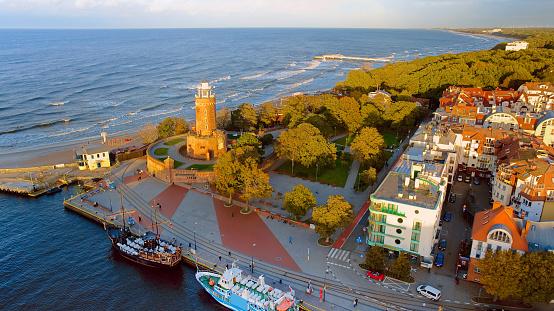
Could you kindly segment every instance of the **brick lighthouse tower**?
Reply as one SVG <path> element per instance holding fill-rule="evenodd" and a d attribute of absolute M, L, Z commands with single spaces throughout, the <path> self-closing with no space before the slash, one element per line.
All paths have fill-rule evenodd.
<path fill-rule="evenodd" d="M 226 152 L 227 146 L 225 131 L 216 129 L 216 99 L 208 82 L 204 79 L 201 83 L 195 96 L 196 118 L 196 123 L 193 131 L 187 137 L 187 145 L 186 156 L 199 159 L 209 160 Z"/>

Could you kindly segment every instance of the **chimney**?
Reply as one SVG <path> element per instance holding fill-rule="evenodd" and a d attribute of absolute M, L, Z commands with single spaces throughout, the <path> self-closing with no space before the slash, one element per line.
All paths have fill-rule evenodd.
<path fill-rule="evenodd" d="M 405 177 L 405 186 L 408 187 L 410 182 L 410 178 L 409 177 Z"/>
<path fill-rule="evenodd" d="M 496 209 L 501 207 L 502 205 L 500 201 L 494 201 L 493 205 L 492 210 L 496 210 Z"/>
<path fill-rule="evenodd" d="M 525 225 L 522 231 L 521 236 L 524 238 L 526 238 L 528 234 L 530 227 L 530 221 L 526 220 L 528 221 L 525 221 Z"/>
<path fill-rule="evenodd" d="M 415 180 L 415 184 L 414 186 L 417 190 L 419 187 L 420 182 L 419 178 L 416 178 Z"/>

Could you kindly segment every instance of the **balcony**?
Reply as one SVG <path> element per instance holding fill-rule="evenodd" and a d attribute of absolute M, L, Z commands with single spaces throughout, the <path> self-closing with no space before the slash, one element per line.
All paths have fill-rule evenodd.
<path fill-rule="evenodd" d="M 495 147 L 494 142 L 490 141 L 486 141 L 485 143 L 484 141 L 484 146 L 487 147 L 494 147 L 494 145 Z"/>
<path fill-rule="evenodd" d="M 393 215 L 405 217 L 405 213 L 402 213 L 400 212 L 396 209 L 384 207 L 381 206 L 381 204 L 371 204 L 370 206 L 370 210 L 377 212 L 379 212 Z"/>
<path fill-rule="evenodd" d="M 545 185 L 543 184 L 539 184 L 530 182 L 526 184 L 526 186 L 532 189 L 537 190 L 541 190 L 545 188 Z"/>

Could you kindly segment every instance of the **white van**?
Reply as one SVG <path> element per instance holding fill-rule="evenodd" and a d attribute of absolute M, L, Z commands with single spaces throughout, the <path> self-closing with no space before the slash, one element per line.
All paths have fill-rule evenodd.
<path fill-rule="evenodd" d="M 431 286 L 427 285 L 421 285 L 417 287 L 417 292 L 422 295 L 426 297 L 435 301 L 439 300 L 441 296 L 441 291 Z"/>

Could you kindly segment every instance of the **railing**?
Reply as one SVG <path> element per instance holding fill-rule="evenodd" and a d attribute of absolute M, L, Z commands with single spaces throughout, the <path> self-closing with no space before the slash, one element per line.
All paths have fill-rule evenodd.
<path fill-rule="evenodd" d="M 539 190 L 546 188 L 544 184 L 541 184 L 529 182 L 525 184 L 527 185 L 526 186 L 532 189 Z"/>

